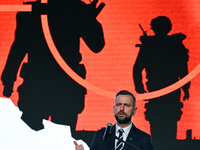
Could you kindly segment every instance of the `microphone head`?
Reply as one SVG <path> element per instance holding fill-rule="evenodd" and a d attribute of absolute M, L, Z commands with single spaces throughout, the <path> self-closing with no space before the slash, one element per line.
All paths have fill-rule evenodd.
<path fill-rule="evenodd" d="M 107 138 L 108 137 L 110 136 L 111 132 L 112 124 L 110 123 L 108 123 L 103 136 L 103 138 L 104 142 Z"/>
<path fill-rule="evenodd" d="M 107 127 L 111 126 L 110 127 L 113 125 L 111 123 L 107 123 Z"/>

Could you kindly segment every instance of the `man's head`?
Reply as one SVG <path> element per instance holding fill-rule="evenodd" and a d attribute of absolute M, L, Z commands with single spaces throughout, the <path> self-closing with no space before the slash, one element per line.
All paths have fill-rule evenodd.
<path fill-rule="evenodd" d="M 137 109 L 136 106 L 136 100 L 133 94 L 130 92 L 126 90 L 123 90 L 117 93 L 115 98 L 114 113 L 115 117 L 117 121 L 117 123 L 120 127 L 120 125 L 126 127 L 124 126 L 128 126 L 131 122 L 131 119 L 133 115 L 135 115 Z"/>
<path fill-rule="evenodd" d="M 172 27 L 172 26 L 171 22 L 169 18 L 165 16 L 159 16 L 153 19 L 152 20 L 150 24 L 151 25 L 151 29 L 153 30 L 156 35 L 167 35 L 170 31 Z"/>

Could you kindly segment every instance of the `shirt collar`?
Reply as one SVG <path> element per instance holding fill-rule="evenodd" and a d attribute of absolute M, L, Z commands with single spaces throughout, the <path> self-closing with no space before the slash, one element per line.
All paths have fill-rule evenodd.
<path fill-rule="evenodd" d="M 132 122 L 130 125 L 124 128 L 123 127 L 124 132 L 122 132 L 128 135 L 129 132 L 132 127 Z M 121 129 L 116 123 L 116 125 L 115 136 L 117 134 L 119 129 Z"/>

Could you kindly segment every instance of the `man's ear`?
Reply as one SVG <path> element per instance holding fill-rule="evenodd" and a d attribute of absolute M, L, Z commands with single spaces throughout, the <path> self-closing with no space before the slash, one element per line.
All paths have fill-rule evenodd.
<path fill-rule="evenodd" d="M 137 108 L 136 106 L 133 111 L 133 116 L 136 114 Z"/>

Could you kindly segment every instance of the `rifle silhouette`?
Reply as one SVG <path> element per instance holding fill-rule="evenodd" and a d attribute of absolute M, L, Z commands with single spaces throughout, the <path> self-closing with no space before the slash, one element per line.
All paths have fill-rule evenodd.
<path fill-rule="evenodd" d="M 141 25 L 140 23 L 139 26 L 143 33 L 143 36 L 146 37 L 148 36 L 146 32 L 148 31 L 144 31 L 144 30 Z M 142 44 L 136 44 L 135 47 L 141 47 Z"/>

